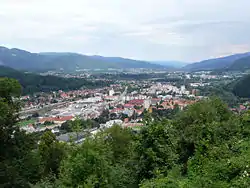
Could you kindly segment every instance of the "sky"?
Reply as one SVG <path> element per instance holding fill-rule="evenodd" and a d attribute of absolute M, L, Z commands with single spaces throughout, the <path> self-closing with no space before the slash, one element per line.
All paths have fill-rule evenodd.
<path fill-rule="evenodd" d="M 145 60 L 173 60 L 191 62 L 212 58 L 250 51 L 250 0 L 193 0 L 0 0 L 0 45 L 12 48 L 19 48 L 34 52 L 75 52 L 90 55 L 115 56 Z"/>

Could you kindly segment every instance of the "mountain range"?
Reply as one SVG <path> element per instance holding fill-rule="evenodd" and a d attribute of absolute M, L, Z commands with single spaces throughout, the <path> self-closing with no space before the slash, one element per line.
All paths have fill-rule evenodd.
<path fill-rule="evenodd" d="M 224 57 L 216 58 L 193 63 L 187 63 L 175 61 L 148 61 L 136 60 L 118 57 L 89 56 L 81 54 L 65 52 L 66 53 L 51 52 L 37 53 L 33 53 L 23 50 L 15 48 L 10 49 L 5 47 L 0 47 L 0 65 L 20 70 L 33 71 L 61 70 L 69 71 L 73 71 L 81 69 L 106 69 L 110 68 L 123 69 L 134 68 L 157 69 L 179 70 L 188 71 L 215 70 L 241 70 L 250 69 L 250 52 L 240 54 L 236 54 Z"/>
<path fill-rule="evenodd" d="M 179 61 L 151 61 L 151 63 L 157 64 L 170 68 L 170 69 L 173 68 L 175 69 L 185 67 L 187 64 L 188 66 L 188 63 Z"/>
<path fill-rule="evenodd" d="M 250 68 L 250 52 L 246 52 L 248 53 L 236 54 L 224 57 L 217 58 L 205 60 L 203 61 L 190 64 L 189 64 L 184 67 L 183 66 L 183 70 L 190 71 L 210 70 L 216 70 L 220 69 L 229 70 L 242 70 L 242 68 L 246 67 Z"/>
<path fill-rule="evenodd" d="M 128 59 L 117 57 L 88 56 L 80 54 L 74 53 L 57 53 L 53 52 L 43 53 L 33 53 L 26 51 L 14 48 L 10 49 L 4 47 L 0 47 L 0 65 L 7 66 L 15 69 L 33 71 L 56 70 L 60 70 L 62 69 L 66 71 L 73 71 L 77 69 L 98 69 L 117 68 L 121 69 L 132 68 L 142 68 L 157 69 L 161 69 L 165 67 L 158 64 L 154 64 L 149 62 L 136 60 Z"/>

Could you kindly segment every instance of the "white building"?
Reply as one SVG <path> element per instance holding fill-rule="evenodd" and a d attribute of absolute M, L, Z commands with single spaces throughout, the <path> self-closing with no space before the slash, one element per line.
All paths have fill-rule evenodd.
<path fill-rule="evenodd" d="M 185 85 L 182 85 L 181 88 L 181 92 L 184 93 L 185 93 L 186 87 L 185 89 Z"/>
<path fill-rule="evenodd" d="M 145 100 L 144 101 L 144 105 L 143 103 L 144 108 L 148 109 L 149 108 L 151 104 L 151 100 L 147 99 Z"/>
<path fill-rule="evenodd" d="M 115 92 L 114 91 L 112 88 L 110 91 L 109 89 L 109 96 L 113 96 Z"/>
<path fill-rule="evenodd" d="M 122 125 L 123 121 L 118 119 L 116 120 L 111 120 L 105 123 L 106 124 L 102 124 L 100 125 L 101 127 L 102 128 L 109 128 L 113 126 L 114 125 Z"/>

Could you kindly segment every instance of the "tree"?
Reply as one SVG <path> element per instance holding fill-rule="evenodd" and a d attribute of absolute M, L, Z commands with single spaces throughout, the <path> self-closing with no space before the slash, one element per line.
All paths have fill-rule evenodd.
<path fill-rule="evenodd" d="M 28 169 L 25 165 L 27 161 L 27 156 L 29 156 L 35 147 L 35 138 L 31 135 L 26 135 L 25 132 L 19 130 L 18 126 L 16 126 L 18 119 L 18 112 L 21 108 L 18 99 L 20 95 L 21 91 L 21 86 L 16 80 L 7 78 L 0 78 L 0 168 L 0 187 L 28 187 L 28 180 L 29 178 L 25 175 L 30 174 L 25 170 L 35 170 L 33 169 Z M 27 164 L 29 167 L 30 163 Z"/>
<path fill-rule="evenodd" d="M 60 128 L 60 130 L 62 130 L 66 132 L 72 132 L 72 129 L 70 125 L 71 125 L 71 121 L 67 121 L 63 123 L 62 124 Z"/>
<path fill-rule="evenodd" d="M 85 140 L 80 146 L 76 145 L 74 149 L 70 151 L 70 153 L 67 158 L 63 161 L 60 172 L 60 180 L 65 187 L 110 187 L 135 187 L 134 177 L 131 166 L 133 164 L 129 164 L 131 157 L 133 138 L 131 131 L 128 129 L 124 129 L 116 125 L 104 131 L 97 134 L 94 138 L 90 137 Z"/>
<path fill-rule="evenodd" d="M 46 131 L 42 136 L 39 145 L 39 153 L 41 156 L 42 162 L 44 166 L 43 174 L 45 176 L 51 173 L 57 176 L 59 172 L 59 168 L 61 161 L 63 158 L 65 154 L 65 145 L 60 143 L 56 140 L 56 136 L 50 131 Z"/>
<path fill-rule="evenodd" d="M 33 119 L 34 118 L 38 118 L 40 116 L 38 112 L 36 112 L 32 114 Z"/>
<path fill-rule="evenodd" d="M 79 133 L 82 132 L 83 128 L 82 121 L 78 116 L 74 121 L 70 121 L 70 126 L 72 131 L 75 132 L 76 132 L 77 136 L 77 138 L 76 138 L 78 141 L 79 137 Z"/>
<path fill-rule="evenodd" d="M 81 146 L 71 151 L 69 157 L 64 160 L 61 167 L 60 179 L 65 187 L 76 187 L 81 186 L 83 187 L 89 185 L 92 187 L 108 187 L 108 181 L 109 165 L 107 157 L 106 151 L 94 141 L 87 139 Z"/>
<path fill-rule="evenodd" d="M 136 149 L 138 160 L 137 168 L 139 182 L 144 179 L 149 179 L 155 177 L 160 173 L 167 174 L 167 171 L 172 168 L 172 167 L 178 159 L 175 151 L 176 147 L 175 139 L 172 139 L 174 135 L 171 128 L 172 126 L 170 121 L 166 120 L 162 122 L 153 122 L 142 128 L 141 132 L 139 136 L 139 141 Z"/>
<path fill-rule="evenodd" d="M 125 129 L 118 125 L 115 125 L 110 128 L 104 131 L 102 135 L 101 134 L 101 139 L 104 140 L 104 144 L 112 150 L 113 157 L 112 158 L 114 162 L 123 161 L 128 158 L 131 152 L 132 147 L 133 137 L 132 133 L 130 129 Z"/>

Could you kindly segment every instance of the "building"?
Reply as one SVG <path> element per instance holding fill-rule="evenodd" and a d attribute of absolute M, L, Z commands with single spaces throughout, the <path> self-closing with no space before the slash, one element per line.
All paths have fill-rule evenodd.
<path fill-rule="evenodd" d="M 144 100 L 142 99 L 133 99 L 135 100 L 131 100 L 127 103 L 130 104 L 138 106 L 142 106 L 144 104 Z"/>
<path fill-rule="evenodd" d="M 116 120 L 111 120 L 105 123 L 106 124 L 101 124 L 100 127 L 103 128 L 109 128 L 113 126 L 114 125 L 122 125 L 123 121 L 118 119 Z"/>
<path fill-rule="evenodd" d="M 143 106 L 146 110 L 147 109 L 149 108 L 151 104 L 151 100 L 147 99 L 145 100 L 144 101 Z"/>
<path fill-rule="evenodd" d="M 57 116 L 55 117 L 43 117 L 38 119 L 39 123 L 43 123 L 47 121 L 50 122 L 58 123 L 62 123 L 70 120 L 73 120 L 74 117 L 72 116 Z"/>
<path fill-rule="evenodd" d="M 112 88 L 110 91 L 109 89 L 109 96 L 113 96 L 115 92 L 114 91 Z"/>

